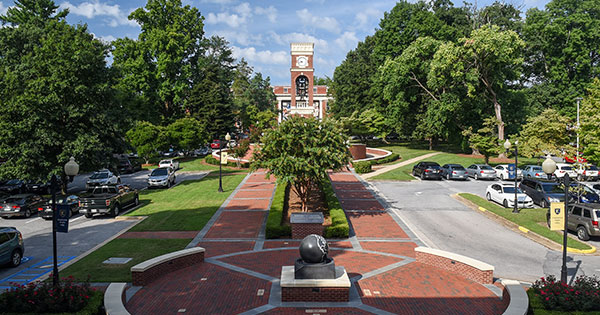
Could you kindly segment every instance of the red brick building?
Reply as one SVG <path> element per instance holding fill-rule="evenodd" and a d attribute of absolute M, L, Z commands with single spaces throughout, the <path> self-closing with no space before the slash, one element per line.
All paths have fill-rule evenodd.
<path fill-rule="evenodd" d="M 277 102 L 277 108 L 280 112 L 278 119 L 279 123 L 291 115 L 300 115 L 306 117 L 315 117 L 322 119 L 326 113 L 327 109 L 327 103 L 331 98 L 327 93 L 327 86 L 320 86 L 314 85 L 314 65 L 313 61 L 314 53 L 314 43 L 291 43 L 291 66 L 290 70 L 291 80 L 291 85 L 287 86 L 274 86 L 273 91 L 276 96 Z"/>

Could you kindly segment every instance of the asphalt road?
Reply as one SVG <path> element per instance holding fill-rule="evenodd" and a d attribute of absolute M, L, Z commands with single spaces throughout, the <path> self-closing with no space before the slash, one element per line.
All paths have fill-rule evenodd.
<path fill-rule="evenodd" d="M 399 216 L 428 246 L 457 253 L 477 259 L 495 266 L 495 276 L 510 279 L 532 282 L 545 275 L 553 274 L 559 278 L 562 261 L 562 252 L 551 250 L 515 232 L 506 228 L 478 212 L 473 210 L 451 197 L 452 194 L 463 192 L 473 193 L 484 197 L 487 186 L 491 184 L 491 181 L 423 181 L 418 180 L 409 182 L 385 182 L 381 181 L 372 183 L 381 193 Z M 568 252 L 567 264 L 569 279 L 577 275 L 600 275 L 600 256 L 575 255 Z M 590 243 L 600 249 L 600 239 L 596 239 Z"/>

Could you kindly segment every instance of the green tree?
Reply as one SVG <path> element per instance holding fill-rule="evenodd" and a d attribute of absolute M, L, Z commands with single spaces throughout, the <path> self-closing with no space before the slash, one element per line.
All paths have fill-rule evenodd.
<path fill-rule="evenodd" d="M 485 163 L 488 164 L 490 156 L 496 154 L 500 151 L 500 147 L 498 143 L 498 139 L 495 133 L 495 127 L 497 123 L 493 117 L 489 117 L 484 120 L 484 125 L 475 134 L 472 130 L 472 126 L 468 129 L 463 131 L 463 135 L 467 137 L 470 145 L 473 150 L 473 154 L 482 154 L 485 159 Z"/>
<path fill-rule="evenodd" d="M 293 116 L 274 129 L 266 131 L 263 140 L 263 144 L 254 152 L 252 164 L 252 169 L 265 168 L 268 174 L 275 175 L 279 184 L 290 183 L 292 188 L 301 200 L 303 211 L 307 211 L 309 191 L 319 180 L 326 178 L 328 170 L 338 170 L 349 162 L 349 153 L 346 143 L 347 137 L 338 124 L 331 120 L 320 121 L 314 118 L 305 118 L 298 116 Z"/>
<path fill-rule="evenodd" d="M 149 0 L 144 8 L 139 8 L 130 14 L 129 19 L 134 20 L 142 27 L 137 40 L 126 39 L 120 39 L 114 42 L 115 48 L 113 52 L 114 60 L 113 64 L 120 74 L 127 91 L 144 95 L 144 101 L 150 102 L 145 104 L 153 112 L 160 113 L 161 123 L 166 124 L 183 115 L 184 103 L 194 80 L 201 71 L 199 61 L 205 53 L 204 41 L 203 18 L 197 8 L 182 5 L 181 0 Z"/>
<path fill-rule="evenodd" d="M 580 128 L 579 133 L 583 148 L 583 153 L 586 158 L 596 164 L 600 164 L 600 83 L 600 79 L 595 79 L 588 91 L 588 95 L 583 100 L 581 104 L 580 115 Z"/>
<path fill-rule="evenodd" d="M 499 26 L 503 31 L 512 30 L 520 34 L 523 26 L 523 22 L 520 16 L 521 11 L 512 4 L 503 2 L 495 1 L 494 3 L 481 9 L 478 13 L 476 18 L 478 23 L 481 25 L 489 24 Z"/>
<path fill-rule="evenodd" d="M 271 111 L 275 112 L 275 102 L 276 98 L 270 85 L 270 77 L 263 78 L 261 73 L 255 73 L 251 78 L 252 70 L 243 60 L 238 65 L 232 89 L 233 90 L 235 111 L 238 120 L 241 124 L 243 129 L 249 129 L 256 121 L 256 116 L 259 112 L 266 111 Z"/>
<path fill-rule="evenodd" d="M 187 113 L 198 120 L 206 129 L 209 137 L 218 138 L 234 130 L 234 115 L 233 102 L 227 86 L 219 82 L 215 73 L 207 72 L 203 80 L 194 86 L 186 102 L 186 107 Z"/>
<path fill-rule="evenodd" d="M 137 154 L 145 160 L 146 164 L 148 164 L 150 159 L 159 156 L 159 151 L 164 150 L 169 146 L 169 137 L 164 127 L 153 125 L 152 123 L 144 121 L 138 121 L 126 134 L 126 138 L 130 145 L 136 150 Z"/>
<path fill-rule="evenodd" d="M 69 12 L 68 9 L 57 12 L 58 6 L 51 0 L 15 0 L 15 4 L 13 7 L 9 7 L 5 15 L 0 16 L 3 25 L 9 23 L 14 26 L 26 24 L 31 24 L 40 27 L 45 25 L 49 21 L 59 21 L 64 19 Z"/>
<path fill-rule="evenodd" d="M 565 152 L 572 153 L 575 151 L 569 144 L 572 138 L 567 127 L 571 125 L 571 120 L 554 109 L 546 109 L 539 115 L 533 116 L 528 119 L 526 124 L 522 128 L 520 135 L 521 141 L 520 152 L 527 157 L 531 157 L 549 154 L 561 155 Z"/>
<path fill-rule="evenodd" d="M 231 149 L 231 151 L 236 159 L 237 166 L 240 167 L 241 165 L 241 159 L 246 155 L 250 148 L 250 142 L 248 139 L 244 139 L 240 141 L 239 141 L 235 147 Z"/>
<path fill-rule="evenodd" d="M 200 147 L 211 140 L 206 130 L 206 126 L 193 117 L 185 117 L 177 120 L 166 127 L 166 131 L 170 140 L 169 144 L 176 146 L 176 149 L 187 151 L 191 151 Z"/>

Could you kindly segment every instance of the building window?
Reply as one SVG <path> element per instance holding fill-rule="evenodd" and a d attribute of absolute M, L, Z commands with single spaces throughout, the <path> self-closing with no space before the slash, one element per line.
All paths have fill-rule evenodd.
<path fill-rule="evenodd" d="M 317 88 L 315 87 L 313 87 L 313 93 L 316 94 L 317 92 Z"/>
<path fill-rule="evenodd" d="M 316 100 L 314 101 L 313 102 L 313 107 L 318 108 L 319 108 L 320 104 L 320 101 Z"/>
<path fill-rule="evenodd" d="M 289 89 L 288 88 L 284 88 L 284 93 L 289 93 Z"/>

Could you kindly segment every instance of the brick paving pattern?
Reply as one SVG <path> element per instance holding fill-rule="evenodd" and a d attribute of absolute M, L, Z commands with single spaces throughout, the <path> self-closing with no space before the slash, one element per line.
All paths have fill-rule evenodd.
<path fill-rule="evenodd" d="M 186 236 L 197 237 L 190 245 L 206 248 L 205 262 L 169 274 L 140 289 L 125 305 L 132 314 L 175 314 L 184 310 L 188 314 L 235 314 L 252 310 L 269 314 L 369 314 L 376 309 L 397 314 L 501 314 L 506 307 L 494 293 L 482 285 L 447 271 L 416 262 L 414 249 L 420 241 L 409 236 L 367 187 L 350 171 L 329 173 L 333 188 L 351 224 L 352 230 L 350 240 L 329 240 L 330 255 L 338 266 L 344 266 L 358 292 L 359 299 L 354 301 L 350 308 L 323 304 L 312 307 L 309 303 L 302 307 L 275 300 L 269 301 L 271 290 L 280 290 L 279 285 L 269 280 L 279 279 L 282 265 L 292 265 L 298 257 L 299 240 L 265 240 L 263 226 L 275 188 L 275 178 L 265 178 L 264 171 L 259 171 L 246 178 L 230 198 L 219 209 L 203 232 L 190 236 L 189 232 L 163 232 L 164 237 Z M 137 235 L 125 233 L 123 237 L 133 237 Z"/>

